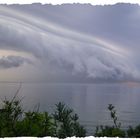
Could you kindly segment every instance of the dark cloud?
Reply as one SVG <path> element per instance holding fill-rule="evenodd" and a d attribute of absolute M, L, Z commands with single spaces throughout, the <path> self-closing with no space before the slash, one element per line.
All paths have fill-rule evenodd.
<path fill-rule="evenodd" d="M 19 67 L 25 63 L 30 63 L 31 64 L 30 60 L 27 59 L 23 57 L 19 56 L 4 56 L 0 58 L 0 69 L 6 69 L 10 68 Z"/>
<path fill-rule="evenodd" d="M 40 73 L 46 74 L 46 71 L 51 71 L 52 75 L 59 75 L 80 76 L 86 79 L 93 79 L 112 80 L 116 81 L 121 80 L 135 80 L 139 79 L 139 63 L 137 60 L 139 57 L 138 53 L 139 49 L 138 44 L 140 43 L 138 37 L 140 33 L 139 28 L 140 21 L 139 16 L 139 5 L 119 4 L 112 6 L 100 6 L 82 5 L 78 4 L 57 6 L 36 4 L 31 5 L 22 5 L 0 6 L 0 49 L 9 50 L 13 50 L 17 52 L 25 52 L 31 54 L 41 62 L 41 68 Z M 11 60 L 4 58 L 9 66 L 19 66 L 25 62 L 25 60 L 18 58 L 12 58 Z M 37 61 L 36 66 L 38 67 Z"/>

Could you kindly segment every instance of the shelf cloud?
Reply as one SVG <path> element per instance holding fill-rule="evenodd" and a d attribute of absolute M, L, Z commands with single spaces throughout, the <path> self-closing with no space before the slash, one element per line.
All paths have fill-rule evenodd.
<path fill-rule="evenodd" d="M 16 57 L 11 54 L 7 56 L 2 56 L 0 59 L 0 68 L 4 69 L 15 67 L 13 68 L 19 67 L 26 63 L 30 64 L 34 63 L 34 70 L 41 66 L 40 73 L 46 76 L 50 73 L 54 76 L 61 75 L 60 78 L 69 77 L 78 77 L 76 78 L 82 77 L 83 79 L 124 81 L 127 80 L 139 80 L 139 62 L 136 60 L 139 58 L 138 54 L 139 48 L 138 44 L 139 42 L 138 38 L 139 33 L 138 30 L 140 21 L 138 18 L 139 13 L 137 5 L 124 4 L 120 4 L 113 6 L 99 6 L 83 5 L 77 4 L 56 6 L 36 4 L 32 4 L 30 5 L 0 5 L 0 50 L 13 51 L 17 53 Z M 27 59 L 25 55 L 20 56 L 21 52 L 31 56 Z M 124 10 L 121 15 L 117 14 L 120 10 Z M 135 32 L 135 37 L 131 37 Z M 122 18 L 127 16 L 127 18 Z"/>

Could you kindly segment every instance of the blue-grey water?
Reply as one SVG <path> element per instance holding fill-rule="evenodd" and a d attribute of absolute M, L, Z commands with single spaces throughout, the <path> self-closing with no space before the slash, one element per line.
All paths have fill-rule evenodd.
<path fill-rule="evenodd" d="M 33 83 L 23 83 L 18 96 L 19 98 L 24 97 L 22 101 L 23 106 L 25 110 L 29 110 L 33 109 L 36 105 L 40 104 L 40 111 L 45 111 L 53 112 L 55 108 L 55 104 L 61 101 L 65 103 L 70 107 L 74 109 L 75 112 L 79 115 L 80 121 L 87 129 L 89 135 L 93 134 L 96 126 L 106 124 L 104 125 L 112 124 L 112 120 L 110 119 L 110 115 L 108 109 L 107 111 L 108 104 L 113 104 L 116 108 L 118 117 L 124 129 L 130 125 L 135 126 L 140 123 L 140 84 L 134 84 L 130 83 L 124 84 L 97 84 L 67 84 L 61 83 L 63 84 Z M 19 86 L 19 84 L 9 83 L 0 83 L 0 98 L 3 99 L 6 97 L 9 99 L 12 98 Z"/>

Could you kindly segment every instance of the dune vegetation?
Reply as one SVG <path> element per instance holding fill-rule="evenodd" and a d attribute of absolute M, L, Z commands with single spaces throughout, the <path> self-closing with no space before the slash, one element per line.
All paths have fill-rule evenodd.
<path fill-rule="evenodd" d="M 85 137 L 86 135 L 86 129 L 79 122 L 79 118 L 77 114 L 75 114 L 73 110 L 66 105 L 64 103 L 60 102 L 55 105 L 55 109 L 54 113 L 50 114 L 47 112 L 41 112 L 40 113 L 39 108 L 32 111 L 25 111 L 22 106 L 21 102 L 22 100 L 16 98 L 16 94 L 11 100 L 4 99 L 0 107 L 0 137 L 19 137 L 24 136 L 43 137 L 48 136 L 62 138 L 70 137 L 74 136 L 79 137 Z M 125 132 L 121 127 L 121 124 L 118 120 L 116 113 L 115 107 L 111 104 L 109 104 L 108 109 L 110 111 L 110 115 L 113 121 L 113 125 L 111 126 L 97 126 L 95 132 L 93 132 L 93 136 L 98 137 L 105 137 L 103 136 L 112 137 L 140 137 L 140 125 L 139 125 L 134 128 L 130 126 Z"/>

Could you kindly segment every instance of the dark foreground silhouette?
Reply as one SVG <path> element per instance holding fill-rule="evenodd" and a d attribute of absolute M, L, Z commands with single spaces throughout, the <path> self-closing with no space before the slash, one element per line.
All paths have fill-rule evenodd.
<path fill-rule="evenodd" d="M 2 102 L 1 106 L 0 107 L 0 137 L 12 137 L 29 136 L 40 137 L 49 136 L 63 138 L 75 136 L 78 137 L 85 137 L 86 135 L 86 131 L 84 127 L 78 122 L 79 119 L 77 114 L 74 113 L 72 109 L 71 109 L 63 103 L 61 102 L 55 105 L 55 109 L 54 113 L 50 114 L 47 112 L 39 112 L 39 108 L 32 110 L 34 111 L 24 111 L 24 110 L 21 104 L 21 100 L 16 98 L 16 96 L 14 96 L 12 100 L 8 100 L 5 98 Z M 125 131 L 121 128 L 121 124 L 118 120 L 116 113 L 115 107 L 111 104 L 109 104 L 108 109 L 110 111 L 110 115 L 113 121 L 113 125 L 111 126 L 97 126 L 95 132 L 93 132 L 93 135 L 97 137 L 105 137 L 103 136 L 112 137 L 140 137 L 140 125 L 134 128 L 130 127 Z"/>

